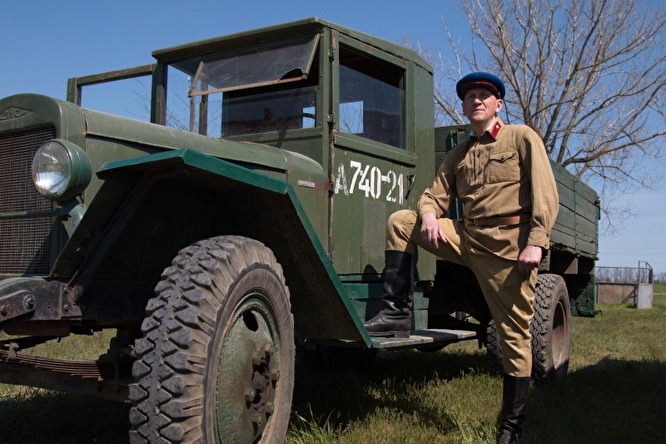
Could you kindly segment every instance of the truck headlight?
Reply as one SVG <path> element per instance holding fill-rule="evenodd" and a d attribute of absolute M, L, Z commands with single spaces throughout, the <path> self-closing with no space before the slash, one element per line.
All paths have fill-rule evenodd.
<path fill-rule="evenodd" d="M 73 143 L 60 139 L 54 139 L 40 146 L 33 159 L 32 166 L 32 177 L 34 185 L 40 194 L 48 199 L 60 202 L 68 200 L 80 195 L 90 182 L 92 171 L 91 163 L 85 151 Z"/>

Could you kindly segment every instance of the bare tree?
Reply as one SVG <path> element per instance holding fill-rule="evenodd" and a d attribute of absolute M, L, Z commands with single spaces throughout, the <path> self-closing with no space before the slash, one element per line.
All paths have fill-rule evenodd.
<path fill-rule="evenodd" d="M 660 273 L 656 273 L 655 276 L 654 282 L 658 284 L 666 284 L 666 272 L 658 272 Z"/>
<path fill-rule="evenodd" d="M 448 38 L 454 49 L 452 58 L 435 63 L 441 74 L 435 99 L 440 117 L 462 123 L 459 100 L 452 94 L 454 82 L 464 73 L 473 70 L 496 72 L 507 84 L 507 118 L 525 123 L 541 134 L 551 158 L 585 180 L 592 181 L 605 199 L 604 210 L 617 215 L 618 208 L 613 208 L 613 195 L 639 186 L 647 186 L 661 173 L 640 167 L 645 158 L 662 157 L 661 145 L 666 141 L 666 108 L 662 97 L 666 91 L 666 50 L 666 18 L 663 1 L 645 2 L 638 0 L 474 0 L 462 4 L 470 25 L 471 39 L 461 40 L 472 45 L 461 49 L 461 45 L 447 29 Z"/>

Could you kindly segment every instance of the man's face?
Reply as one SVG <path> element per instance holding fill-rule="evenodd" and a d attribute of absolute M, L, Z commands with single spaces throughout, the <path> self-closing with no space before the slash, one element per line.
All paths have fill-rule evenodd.
<path fill-rule="evenodd" d="M 484 88 L 473 88 L 466 92 L 462 105 L 463 114 L 469 119 L 470 123 L 490 123 L 495 116 L 501 109 L 503 101 Z"/>

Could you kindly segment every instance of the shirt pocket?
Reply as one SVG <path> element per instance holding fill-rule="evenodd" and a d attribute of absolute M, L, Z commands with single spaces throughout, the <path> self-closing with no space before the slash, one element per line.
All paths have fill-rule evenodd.
<path fill-rule="evenodd" d="M 486 179 L 487 183 L 512 182 L 520 182 L 520 170 L 518 157 L 516 151 L 501 151 L 503 152 L 492 153 L 489 157 L 488 163 L 486 169 Z"/>

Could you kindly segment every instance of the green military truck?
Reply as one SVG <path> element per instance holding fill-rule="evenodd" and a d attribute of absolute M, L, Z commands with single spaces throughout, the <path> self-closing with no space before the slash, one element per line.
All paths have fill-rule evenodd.
<path fill-rule="evenodd" d="M 372 356 L 376 351 L 407 348 L 436 349 L 460 340 L 477 340 L 501 359 L 492 323 L 473 276 L 426 253 L 419 256 L 416 273 L 413 330 L 410 338 L 370 338 L 362 325 L 381 308 L 384 226 L 391 211 L 414 206 L 449 147 L 465 135 L 462 128 L 434 128 L 432 67 L 411 50 L 323 20 L 314 18 L 154 51 L 154 64 L 69 80 L 67 102 L 25 93 L 0 100 L 0 323 L 0 382 L 97 395 L 130 403 L 131 442 L 279 442 L 287 431 L 293 388 L 296 350 Z M 562 202 L 551 249 L 540 270 L 535 321 L 535 378 L 563 377 L 569 363 L 569 315 L 594 313 L 593 274 L 597 250 L 598 196 L 588 187 L 554 165 Z M 81 108 L 82 92 L 88 85 L 141 77 L 151 79 L 150 123 Z M 32 346 L 71 335 L 86 335 L 106 329 L 116 332 L 108 351 L 95 360 L 67 360 L 36 356 Z"/>

